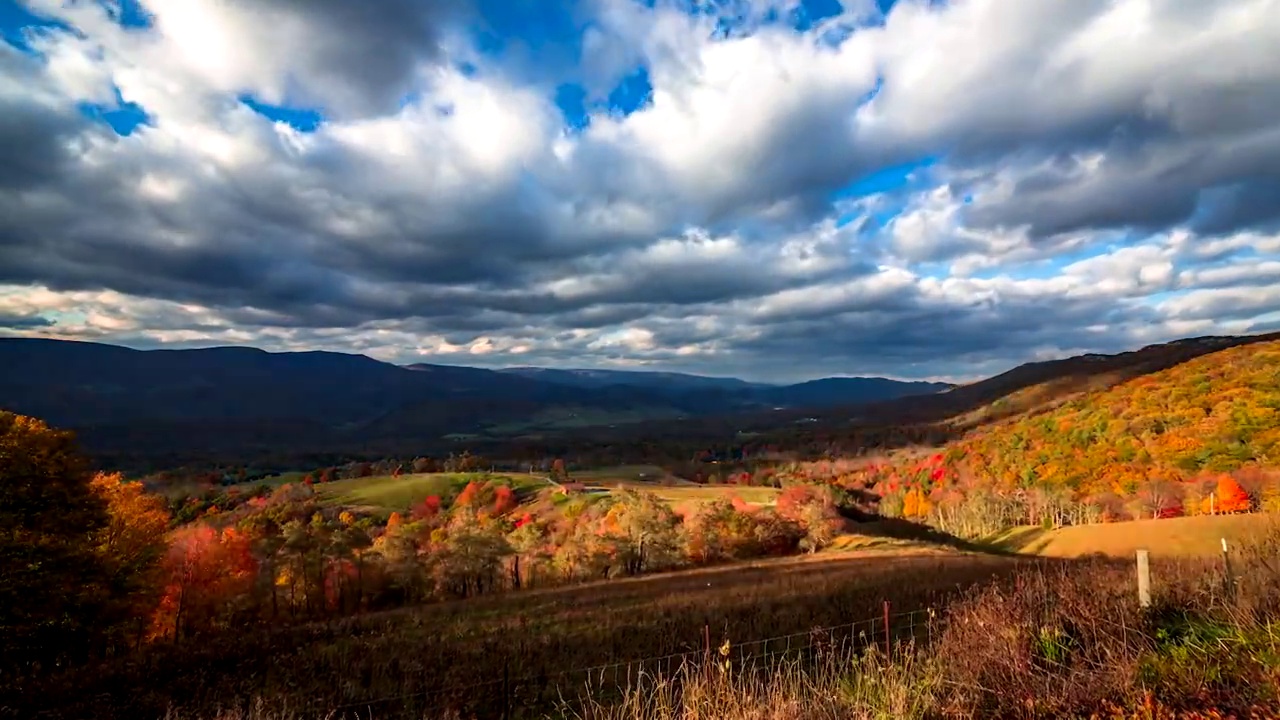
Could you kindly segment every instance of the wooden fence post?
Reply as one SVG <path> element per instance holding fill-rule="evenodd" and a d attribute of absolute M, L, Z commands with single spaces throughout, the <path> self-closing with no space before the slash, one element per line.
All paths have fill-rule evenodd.
<path fill-rule="evenodd" d="M 1228 595 L 1233 595 L 1235 588 L 1235 579 L 1232 570 L 1227 541 L 1224 536 L 1221 541 L 1225 578 L 1225 583 Z"/>
<path fill-rule="evenodd" d="M 1151 606 L 1150 583 L 1149 558 L 1148 550 L 1140 548 L 1137 552 L 1137 574 L 1139 605 L 1143 608 L 1147 608 Z"/>
<path fill-rule="evenodd" d="M 890 656 L 891 652 L 890 629 L 889 625 L 890 621 L 890 602 L 886 600 L 883 604 L 884 641 L 886 658 Z"/>

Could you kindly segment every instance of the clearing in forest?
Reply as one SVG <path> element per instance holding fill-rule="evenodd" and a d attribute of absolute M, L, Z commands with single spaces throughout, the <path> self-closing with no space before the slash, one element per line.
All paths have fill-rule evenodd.
<path fill-rule="evenodd" d="M 347 479 L 315 485 L 316 491 L 326 504 L 373 507 L 389 511 L 404 512 L 431 495 L 450 501 L 471 481 L 494 481 L 512 486 L 516 490 L 535 489 L 548 486 L 549 482 L 539 476 L 521 473 L 425 473 Z"/>
<path fill-rule="evenodd" d="M 1073 558 L 1096 553 L 1116 557 L 1132 557 L 1137 549 L 1148 549 L 1153 556 L 1174 557 L 1210 557 L 1221 553 L 1221 539 L 1226 538 L 1230 546 L 1260 534 L 1280 522 L 1276 516 L 1269 514 L 1240 514 L 1172 518 L 1073 526 L 1052 530 L 1036 527 L 1022 527 L 1011 529 L 988 540 L 988 544 L 1005 551 L 1049 557 Z"/>

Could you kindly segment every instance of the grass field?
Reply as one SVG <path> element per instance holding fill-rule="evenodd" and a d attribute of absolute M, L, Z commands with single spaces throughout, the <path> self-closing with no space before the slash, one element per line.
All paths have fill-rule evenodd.
<path fill-rule="evenodd" d="M 1222 537 L 1231 545 L 1255 536 L 1280 522 L 1275 516 L 1266 514 L 1239 515 L 1200 516 L 1065 527 L 1054 531 L 1032 526 L 1015 528 L 988 540 L 989 544 L 1001 550 L 1046 557 L 1073 558 L 1095 553 L 1116 557 L 1132 557 L 1137 549 L 1148 549 L 1153 556 L 1176 557 L 1208 557 L 1220 554 Z"/>
<path fill-rule="evenodd" d="M 522 420 L 492 425 L 485 428 L 485 434 L 492 436 L 507 436 L 536 431 L 552 431 L 604 426 L 612 426 L 668 418 L 679 415 L 679 411 L 664 407 L 639 407 L 622 410 L 607 410 L 594 408 L 570 406 L 561 406 L 542 410 Z"/>
<path fill-rule="evenodd" d="M 429 473 L 402 475 L 398 477 L 384 476 L 345 479 L 315 486 L 317 492 L 328 504 L 365 506 L 391 511 L 404 512 L 428 496 L 437 495 L 445 499 L 454 497 L 472 480 L 492 479 L 506 482 L 518 489 L 532 489 L 548 485 L 547 481 L 537 476 L 519 473 L 503 473 L 490 475 L 478 473 Z"/>
<path fill-rule="evenodd" d="M 569 474 L 572 481 L 596 485 L 605 485 L 624 482 L 637 482 L 678 485 L 693 485 L 693 483 L 670 474 L 664 469 L 655 465 L 630 465 L 582 470 L 575 470 Z"/>
<path fill-rule="evenodd" d="M 947 604 L 961 588 L 1009 573 L 1036 560 L 941 551 L 897 553 L 825 553 L 558 588 L 538 589 L 380 613 L 277 632 L 247 632 L 178 647 L 156 646 L 140 659 L 64 679 L 66 685 L 44 694 L 62 703 L 88 702 L 93 709 L 59 708 L 76 717 L 152 717 L 171 704 L 195 707 L 244 707 L 255 695 L 268 697 L 273 707 L 317 708 L 318 715 L 337 707 L 355 708 L 363 718 L 433 718 L 444 707 L 463 709 L 480 717 L 498 717 L 497 701 L 532 710 L 552 707 L 563 692 L 571 695 L 600 680 L 599 672 L 582 669 L 616 662 L 631 671 L 640 667 L 638 660 L 691 652 L 729 640 L 735 644 L 798 633 L 789 643 L 808 642 L 811 629 L 880 619 L 888 600 L 894 614 Z M 781 640 L 765 649 L 780 652 Z"/>
<path fill-rule="evenodd" d="M 702 502 L 738 497 L 747 502 L 763 505 L 772 505 L 780 492 L 777 488 L 722 485 L 656 486 L 638 483 L 621 483 L 614 487 L 625 488 L 632 488 L 649 492 L 673 505 Z"/>

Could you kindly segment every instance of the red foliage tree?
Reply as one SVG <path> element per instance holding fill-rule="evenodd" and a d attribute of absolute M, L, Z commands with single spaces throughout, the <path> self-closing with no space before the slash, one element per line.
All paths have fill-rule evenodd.
<path fill-rule="evenodd" d="M 231 601 L 250 590 L 257 570 L 249 537 L 233 528 L 218 530 L 207 525 L 199 524 L 181 527 L 173 533 L 171 545 L 163 564 L 165 587 L 153 624 L 153 635 L 181 637 L 207 630 L 214 624 Z"/>
<path fill-rule="evenodd" d="M 800 507 L 813 500 L 814 492 L 813 487 L 801 485 L 791 485 L 784 489 L 778 496 L 776 503 L 777 512 L 783 517 L 792 518 L 798 513 Z"/>
<path fill-rule="evenodd" d="M 507 486 L 499 486 L 495 489 L 494 496 L 494 500 L 492 508 L 492 515 L 496 517 L 504 515 L 515 509 L 518 503 L 513 490 Z"/>
<path fill-rule="evenodd" d="M 442 503 L 440 497 L 436 495 L 432 495 L 425 498 L 419 503 L 413 506 L 411 511 L 411 515 L 414 520 L 427 520 L 436 517 L 440 512 Z"/>

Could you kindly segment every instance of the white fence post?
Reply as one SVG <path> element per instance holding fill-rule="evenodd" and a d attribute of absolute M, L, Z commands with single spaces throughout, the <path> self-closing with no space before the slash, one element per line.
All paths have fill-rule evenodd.
<path fill-rule="evenodd" d="M 1137 552 L 1137 568 L 1138 594 L 1140 607 L 1147 608 L 1151 606 L 1150 583 L 1149 556 L 1148 550 L 1140 548 Z"/>

